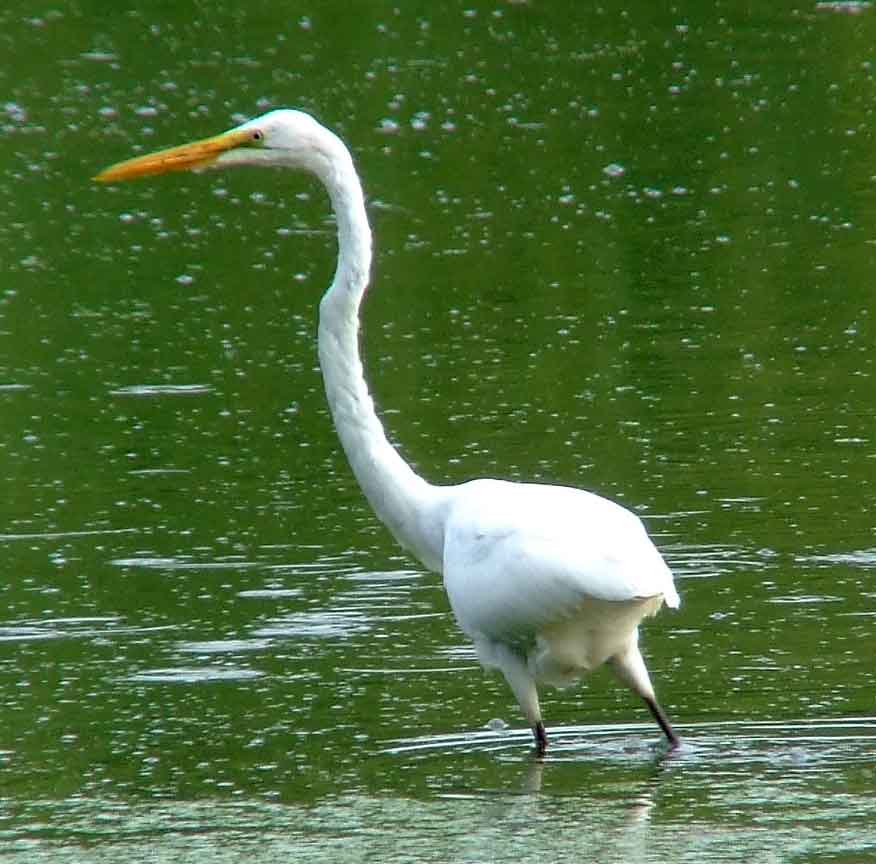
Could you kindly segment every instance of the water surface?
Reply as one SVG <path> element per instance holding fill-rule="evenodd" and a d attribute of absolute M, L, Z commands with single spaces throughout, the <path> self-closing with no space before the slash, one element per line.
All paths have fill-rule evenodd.
<path fill-rule="evenodd" d="M 0 622 L 0 847 L 10 861 L 328 860 L 860 861 L 876 854 L 876 718 L 872 642 L 875 612 L 873 281 L 876 265 L 873 117 L 876 20 L 871 3 L 774 4 L 768 8 L 628 5 L 622 11 L 514 3 L 419 10 L 365 3 L 354 17 L 343 4 L 213 6 L 103 13 L 82 5 L 40 12 L 16 2 L 0 11 L 0 41 L 8 57 L 0 116 L 0 420 L 2 595 Z M 334 268 L 333 227 L 322 192 L 308 178 L 261 172 L 164 178 L 119 188 L 97 187 L 88 179 L 104 165 L 140 151 L 218 132 L 244 117 L 287 104 L 311 110 L 350 142 L 367 188 L 377 243 L 376 281 L 363 317 L 367 372 L 392 437 L 421 473 L 440 483 L 487 475 L 584 485 L 638 511 L 674 570 L 684 605 L 648 623 L 642 641 L 659 692 L 685 743 L 668 759 L 645 709 L 602 672 L 583 687 L 543 697 L 553 747 L 544 765 L 532 761 L 529 735 L 503 682 L 483 675 L 452 620 L 439 580 L 402 554 L 369 512 L 331 430 L 314 353 L 316 303 Z"/>

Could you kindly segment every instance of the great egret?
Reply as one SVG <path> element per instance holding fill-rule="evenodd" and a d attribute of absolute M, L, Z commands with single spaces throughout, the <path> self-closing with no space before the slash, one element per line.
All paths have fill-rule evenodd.
<path fill-rule="evenodd" d="M 102 171 L 95 180 L 111 182 L 180 170 L 255 166 L 304 169 L 325 185 L 337 221 L 338 259 L 335 275 L 319 306 L 318 350 L 327 397 L 336 430 L 353 471 L 372 508 L 402 546 L 442 578 L 459 627 L 472 639 L 481 665 L 502 671 L 531 727 L 539 756 L 548 745 L 536 684 L 565 686 L 607 661 L 622 681 L 643 698 L 673 749 L 679 741 L 657 699 L 638 645 L 638 626 L 642 619 L 655 614 L 664 602 L 673 609 L 680 604 L 671 573 L 636 515 L 619 505 L 582 489 L 481 478 L 457 485 L 432 485 L 415 473 L 387 440 L 364 378 L 358 343 L 359 311 L 369 280 L 373 244 L 361 184 L 346 144 L 307 113 L 288 109 L 272 111 L 217 136 L 121 162 Z"/>

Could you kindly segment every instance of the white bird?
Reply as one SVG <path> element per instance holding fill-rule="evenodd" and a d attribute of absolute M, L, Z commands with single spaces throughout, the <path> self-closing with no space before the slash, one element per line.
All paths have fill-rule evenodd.
<path fill-rule="evenodd" d="M 442 578 L 459 628 L 471 639 L 483 667 L 501 670 L 533 732 L 537 754 L 544 755 L 547 741 L 536 685 L 566 686 L 607 661 L 617 676 L 644 700 L 673 749 L 679 742 L 656 696 L 638 645 L 638 624 L 664 604 L 676 608 L 680 604 L 671 573 L 636 515 L 617 504 L 582 489 L 481 478 L 457 485 L 434 485 L 417 475 L 387 440 L 365 381 L 359 350 L 359 309 L 369 282 L 373 246 L 362 187 L 349 150 L 336 135 L 301 110 L 274 110 L 217 136 L 115 164 L 97 175 L 96 181 L 111 182 L 180 170 L 253 166 L 304 169 L 325 185 L 337 222 L 338 257 L 335 275 L 319 306 L 318 352 L 328 401 L 336 430 L 353 471 L 372 508 L 402 546 Z"/>

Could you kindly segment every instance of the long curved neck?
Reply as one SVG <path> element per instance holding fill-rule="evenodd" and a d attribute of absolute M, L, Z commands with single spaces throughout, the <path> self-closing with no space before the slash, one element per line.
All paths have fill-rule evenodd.
<path fill-rule="evenodd" d="M 328 192 L 337 221 L 338 241 L 338 262 L 334 280 L 320 302 L 318 349 L 328 403 L 339 438 L 357 480 L 374 511 L 403 546 L 413 553 L 429 568 L 440 572 L 443 547 L 443 526 L 438 512 L 440 491 L 417 475 L 387 440 L 365 380 L 359 350 L 359 309 L 367 288 L 371 263 L 371 236 L 361 186 L 348 151 L 340 145 L 319 175 Z"/>

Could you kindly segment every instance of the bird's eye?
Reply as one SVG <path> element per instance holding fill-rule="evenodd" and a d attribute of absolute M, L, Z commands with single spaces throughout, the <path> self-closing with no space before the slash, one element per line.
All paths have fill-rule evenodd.
<path fill-rule="evenodd" d="M 264 143 L 264 133 L 258 129 L 254 129 L 251 133 L 251 143 L 256 145 L 260 145 Z"/>

